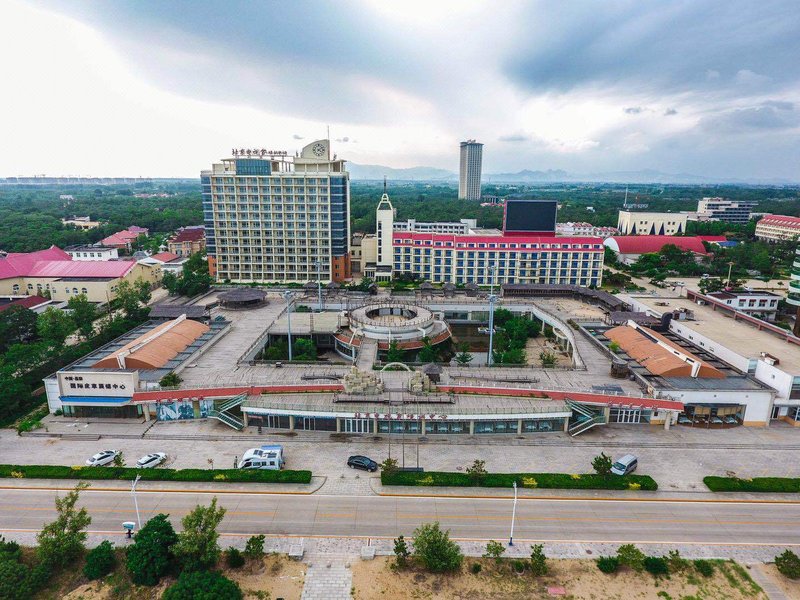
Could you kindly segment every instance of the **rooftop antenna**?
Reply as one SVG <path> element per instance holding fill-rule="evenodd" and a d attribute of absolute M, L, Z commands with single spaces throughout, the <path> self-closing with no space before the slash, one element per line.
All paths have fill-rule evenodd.
<path fill-rule="evenodd" d="M 625 190 L 624 207 L 627 207 L 628 187 L 627 184 Z"/>
<path fill-rule="evenodd" d="M 326 127 L 326 138 L 329 142 L 330 140 L 330 128 L 328 124 Z"/>
<path fill-rule="evenodd" d="M 387 195 L 387 177 L 385 174 L 384 178 L 383 187 L 383 194 L 386 195 Z"/>

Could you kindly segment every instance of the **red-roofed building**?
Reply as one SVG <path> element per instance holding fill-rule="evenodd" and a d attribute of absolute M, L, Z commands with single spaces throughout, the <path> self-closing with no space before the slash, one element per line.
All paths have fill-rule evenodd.
<path fill-rule="evenodd" d="M 42 312 L 51 301 L 46 298 L 38 296 L 24 296 L 20 297 L 10 296 L 5 297 L 0 297 L 0 312 L 16 306 L 29 309 L 35 312 Z"/>
<path fill-rule="evenodd" d="M 147 265 L 159 266 L 164 272 L 171 272 L 179 276 L 182 273 L 184 264 L 188 261 L 188 256 L 179 256 L 171 252 L 161 252 L 140 260 L 139 263 Z"/>
<path fill-rule="evenodd" d="M 658 253 L 664 246 L 671 245 L 701 255 L 707 254 L 703 241 L 700 237 L 692 236 L 613 236 L 606 239 L 603 243 L 617 254 L 620 261 L 626 264 L 630 264 L 636 261 L 640 255 L 650 253 Z"/>
<path fill-rule="evenodd" d="M 139 235 L 148 235 L 149 231 L 147 228 L 143 228 L 136 226 L 130 226 L 128 229 L 115 233 L 101 240 L 100 244 L 105 247 L 124 249 L 130 251 L 135 240 Z"/>
<path fill-rule="evenodd" d="M 76 261 L 66 252 L 54 246 L 49 249 L 30 253 L 12 253 L 0 257 L 0 295 L 26 295 L 31 296 L 49 293 L 53 301 L 65 301 L 76 295 L 85 294 L 91 302 L 106 302 L 115 297 L 118 283 L 123 279 L 133 282 L 140 278 L 153 284 L 160 280 L 160 270 L 151 266 L 138 264 L 133 260 L 101 261 Z"/>
<path fill-rule="evenodd" d="M 187 256 L 205 250 L 206 245 L 205 230 L 205 226 L 192 226 L 179 229 L 167 242 L 169 252 L 181 256 Z"/>
<path fill-rule="evenodd" d="M 796 240 L 800 237 L 800 218 L 791 216 L 775 215 L 770 214 L 765 216 L 757 222 L 755 230 L 755 237 L 760 240 L 771 241 Z"/>

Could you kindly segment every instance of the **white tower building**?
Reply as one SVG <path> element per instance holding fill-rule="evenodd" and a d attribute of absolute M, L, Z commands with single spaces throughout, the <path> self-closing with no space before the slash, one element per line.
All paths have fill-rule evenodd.
<path fill-rule="evenodd" d="M 458 198 L 469 200 L 480 200 L 481 196 L 481 183 L 482 153 L 483 143 L 477 143 L 474 139 L 461 142 L 460 147 L 460 165 L 459 188 Z"/>

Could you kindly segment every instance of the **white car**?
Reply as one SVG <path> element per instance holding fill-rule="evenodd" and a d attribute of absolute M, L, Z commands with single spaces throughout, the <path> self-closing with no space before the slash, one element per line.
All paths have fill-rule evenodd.
<path fill-rule="evenodd" d="M 105 450 L 94 455 L 84 463 L 88 466 L 104 466 L 112 463 L 115 457 L 119 455 L 122 452 L 118 450 Z"/>
<path fill-rule="evenodd" d="M 156 453 L 152 453 L 144 456 L 139 459 L 136 464 L 136 468 L 151 468 L 155 467 L 164 462 L 167 458 L 167 454 L 162 452 L 158 452 Z"/>

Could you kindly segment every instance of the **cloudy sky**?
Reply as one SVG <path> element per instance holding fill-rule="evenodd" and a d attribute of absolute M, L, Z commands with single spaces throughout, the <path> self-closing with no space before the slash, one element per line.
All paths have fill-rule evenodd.
<path fill-rule="evenodd" d="M 484 142 L 484 172 L 559 169 L 580 173 L 648 169 L 721 178 L 800 180 L 800 4 L 797 0 L 546 2 L 435 0 L 318 2 L 304 1 L 41 1 L 5 0 L 0 28 L 4 83 L 0 96 L 3 142 L 0 146 L 0 175 L 193 176 L 236 146 L 294 150 L 330 130 L 335 152 L 353 162 L 404 167 L 423 165 L 458 170 L 458 141 L 471 137 Z"/>

